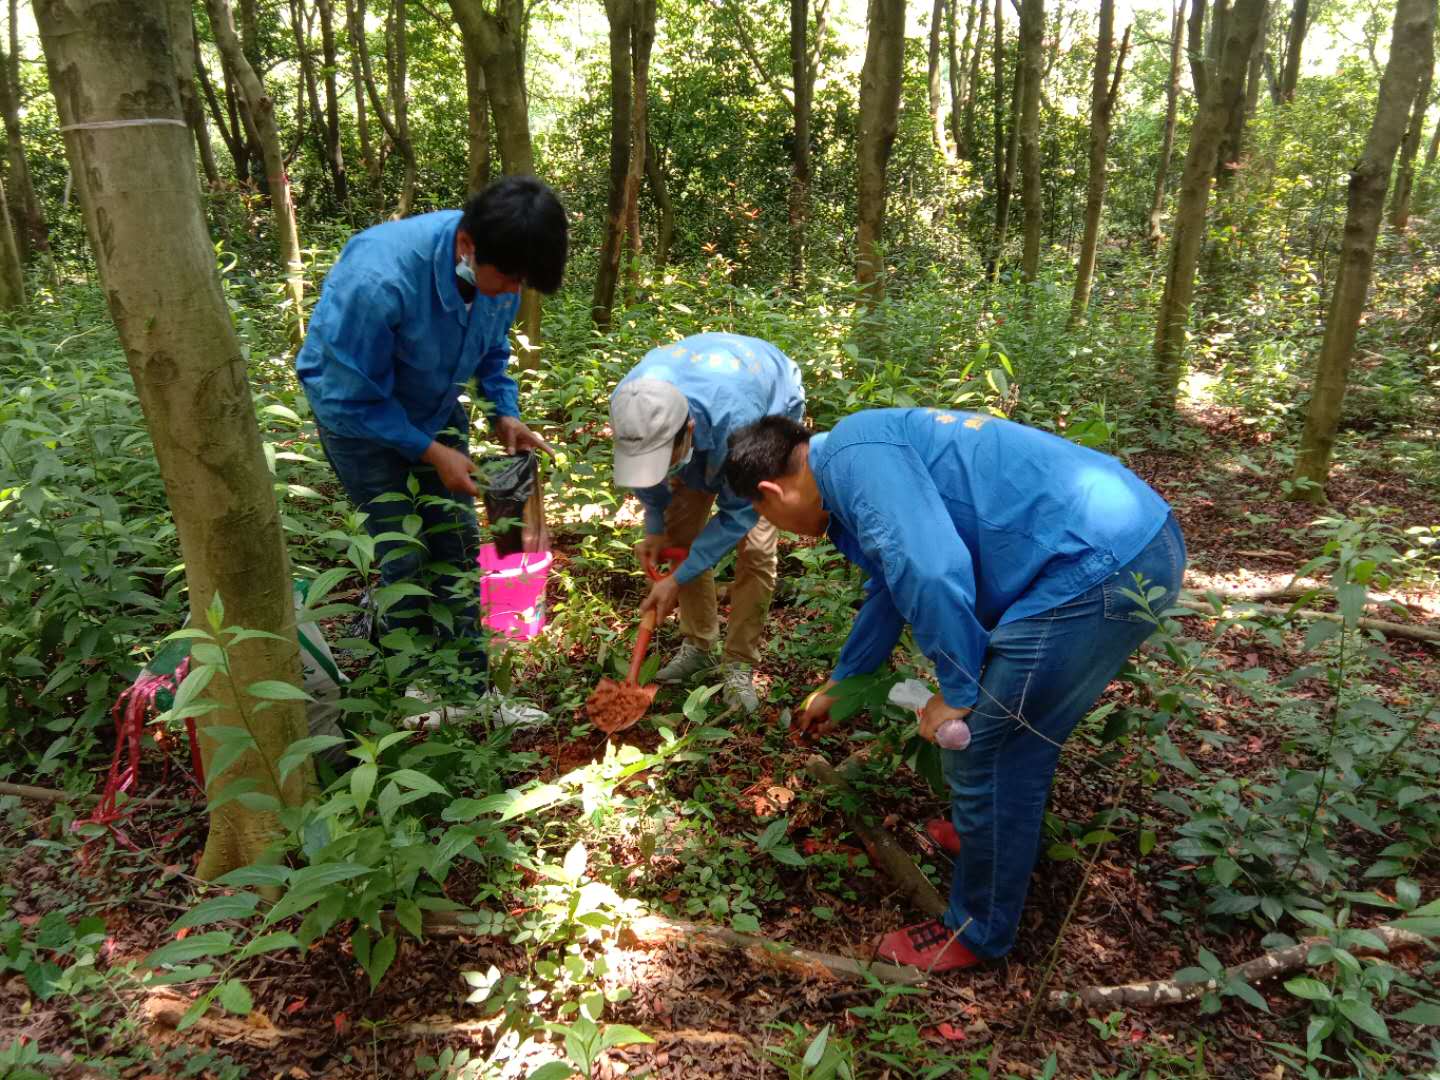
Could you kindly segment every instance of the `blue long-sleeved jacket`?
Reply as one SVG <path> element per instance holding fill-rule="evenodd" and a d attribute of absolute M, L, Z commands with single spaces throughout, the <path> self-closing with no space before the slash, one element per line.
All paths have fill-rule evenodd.
<path fill-rule="evenodd" d="M 799 421 L 804 413 L 804 391 L 798 366 L 774 345 L 760 339 L 727 333 L 704 333 L 649 351 L 620 383 L 643 377 L 672 383 L 686 395 L 694 425 L 694 455 L 678 475 L 681 482 L 692 489 L 715 493 L 717 511 L 691 546 L 689 556 L 675 572 L 676 581 L 684 585 L 715 565 L 759 520 L 749 500 L 740 498 L 724 484 L 723 471 L 730 433 L 766 415 L 783 414 Z M 664 514 L 672 496 L 668 481 L 635 492 L 644 506 L 646 533 L 664 533 Z"/>
<path fill-rule="evenodd" d="M 855 621 L 832 677 L 837 680 L 874 670 L 887 660 L 907 622 L 920 649 L 935 664 L 943 698 L 953 708 L 973 707 L 989 633 L 999 625 L 1044 612 L 1084 593 L 1134 558 L 1161 529 L 1171 510 L 1164 500 L 1116 459 L 1035 429 L 986 415 L 931 409 L 881 409 L 853 414 L 810 442 L 809 462 L 830 520 L 829 535 L 839 550 L 869 575 L 868 596 Z"/>
<path fill-rule="evenodd" d="M 508 331 L 518 309 L 519 294 L 477 295 L 468 310 L 456 284 L 454 246 L 460 211 L 441 211 L 374 226 L 352 237 L 326 279 L 303 346 L 296 358 L 296 370 L 318 421 L 338 434 L 373 440 L 417 460 L 452 413 L 462 389 L 474 378 L 498 416 L 518 416 L 518 387 L 506 371 L 510 354 Z"/>

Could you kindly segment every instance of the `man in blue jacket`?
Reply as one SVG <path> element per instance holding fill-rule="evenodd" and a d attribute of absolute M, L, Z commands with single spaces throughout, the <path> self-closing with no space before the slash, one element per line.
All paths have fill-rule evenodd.
<path fill-rule="evenodd" d="M 868 574 L 867 595 L 829 681 L 811 697 L 799 721 L 801 729 L 827 721 L 836 682 L 883 666 L 907 623 L 921 652 L 934 664 L 940 688 L 921 711 L 920 732 L 930 740 L 947 721 L 964 719 L 972 739 L 964 751 L 942 750 L 953 828 L 930 830 L 956 858 L 944 924 L 932 920 L 885 935 L 879 955 L 934 971 L 954 970 L 1002 955 L 1012 948 L 1042 833 L 1045 805 L 1062 744 L 1130 655 L 1156 627 L 1150 612 L 1163 612 L 1179 593 L 1185 562 L 1184 540 L 1166 502 L 1116 460 L 1053 435 L 986 415 L 935 409 L 886 409 L 860 412 L 840 421 L 830 433 L 813 435 L 787 418 L 770 416 L 732 437 L 726 469 L 728 484 L 777 527 L 809 536 L 829 534 L 839 551 Z"/>
<path fill-rule="evenodd" d="M 518 387 L 506 370 L 510 355 L 508 336 L 523 285 L 552 294 L 560 285 L 568 244 L 566 213 L 551 189 L 533 177 L 504 177 L 470 200 L 463 211 L 436 212 L 374 226 L 352 238 L 327 277 L 295 366 L 316 419 L 324 452 L 354 505 L 367 513 L 366 528 L 377 540 L 374 557 L 385 586 L 424 579 L 435 597 L 406 596 L 386 612 L 386 623 L 457 642 L 462 666 L 483 672 L 485 657 L 478 630 L 478 599 L 471 579 L 480 540 L 473 501 L 477 493 L 468 446 L 470 416 L 460 397 L 473 380 L 488 403 L 493 434 L 509 453 L 551 447 L 519 420 Z M 410 514 L 422 519 L 421 543 L 393 538 Z M 437 625 L 435 603 L 444 606 Z"/>
<path fill-rule="evenodd" d="M 798 367 L 772 343 L 730 333 L 705 333 L 650 351 L 623 379 L 610 398 L 616 485 L 635 489 L 645 511 L 645 538 L 636 550 L 642 565 L 653 566 L 664 546 L 689 547 L 690 553 L 673 574 L 654 584 L 642 607 L 665 619 L 678 602 L 683 643 L 678 653 L 656 674 L 657 682 L 680 683 L 711 669 L 719 630 L 713 567 L 738 545 L 722 676 L 723 699 L 752 713 L 759 708 L 752 675 L 777 575 L 776 530 L 725 485 L 722 472 L 730 433 L 764 416 L 775 413 L 798 421 L 804 413 L 804 392 Z"/>

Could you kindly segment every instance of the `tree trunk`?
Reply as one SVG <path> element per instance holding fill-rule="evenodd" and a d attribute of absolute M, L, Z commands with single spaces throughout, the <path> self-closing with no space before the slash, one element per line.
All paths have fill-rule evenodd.
<path fill-rule="evenodd" d="M 213 596 L 223 596 L 225 624 L 268 633 L 229 648 L 230 674 L 214 678 L 206 694 L 222 707 L 199 720 L 201 752 L 209 762 L 219 743 L 205 735 L 209 727 L 248 727 L 259 745 L 208 785 L 212 799 L 239 778 L 256 781 L 255 798 L 228 801 L 210 815 L 209 837 L 197 873 L 211 878 L 260 859 L 278 830 L 272 810 L 251 808 L 267 795 L 271 808 L 300 803 L 307 770 L 297 769 L 278 785 L 273 765 L 287 746 L 306 733 L 302 702 L 274 702 L 262 713 L 241 689 L 264 679 L 300 684 L 291 586 L 277 503 L 264 455 L 245 364 L 220 285 L 200 203 L 191 139 L 175 88 L 176 65 L 165 0 L 140 0 L 124 4 L 78 0 L 35 0 L 34 5 L 61 125 L 83 125 L 65 133 L 66 148 L 109 307 L 121 340 L 151 436 L 181 547 L 194 626 L 204 627 Z M 147 119 L 160 122 L 120 128 L 83 127 L 117 119 Z"/>
<path fill-rule="evenodd" d="M 338 83 L 338 56 L 332 0 L 316 0 L 321 31 L 324 97 L 323 143 L 326 165 L 337 201 L 343 205 L 349 200 L 348 179 L 343 152 Z"/>
<path fill-rule="evenodd" d="M 297 112 L 297 132 L 303 129 L 303 121 L 307 107 L 317 155 L 320 160 L 327 161 L 327 147 L 324 116 L 321 108 L 316 67 L 310 39 L 313 20 L 305 11 L 304 0 L 290 0 L 292 34 L 295 40 L 301 87 L 301 99 Z M 298 133 L 295 140 L 297 153 L 301 140 Z M 331 174 L 331 192 L 334 197 L 334 178 Z"/>
<path fill-rule="evenodd" d="M 1365 304 L 1389 177 L 1420 82 L 1432 66 L 1435 19 L 1435 0 L 1398 0 L 1390 52 L 1380 87 L 1375 116 L 1362 157 L 1351 171 L 1340 268 L 1334 289 L 1294 473 L 1297 484 L 1294 497 L 1318 503 L 1325 501 L 1324 489 L 1344 399 L 1351 356 Z"/>
<path fill-rule="evenodd" d="M 303 339 L 303 264 L 289 179 L 285 168 L 272 99 L 267 95 L 259 77 L 243 53 L 228 0 L 206 0 L 214 35 L 218 45 L 235 75 L 242 98 L 247 105 L 263 154 L 281 263 L 284 269 L 293 317 L 290 321 L 290 341 L 297 347 Z"/>
<path fill-rule="evenodd" d="M 905 0 L 869 0 L 866 54 L 861 75 L 857 153 L 858 218 L 856 239 L 857 279 L 871 309 L 882 298 L 884 289 L 883 256 L 881 249 L 886 198 L 886 171 L 897 129 L 903 67 Z"/>
<path fill-rule="evenodd" d="M 1424 70 L 1410 115 L 1410 121 L 1399 151 L 1399 160 L 1390 211 L 1391 227 L 1397 231 L 1404 231 L 1408 226 L 1415 176 L 1415 162 L 1423 135 L 1424 121 L 1428 105 L 1434 70 L 1433 63 Z"/>
<path fill-rule="evenodd" d="M 1423 197 L 1423 204 L 1428 206 L 1433 188 L 1436 182 L 1433 169 L 1437 158 L 1440 154 L 1440 123 L 1437 124 L 1432 134 L 1420 174 L 1426 181 Z"/>
<path fill-rule="evenodd" d="M 1039 110 L 1043 72 L 1044 0 L 1022 0 L 1020 24 L 1020 60 L 1024 68 L 1021 112 L 1019 134 L 1022 165 L 1022 200 L 1024 223 L 1022 266 L 1022 279 L 1027 282 L 1034 281 L 1038 274 L 1043 209 L 1039 138 Z"/>
<path fill-rule="evenodd" d="M 976 138 L 976 100 L 978 96 L 988 23 L 989 3 L 985 0 L 971 0 L 978 8 L 978 24 L 973 42 L 969 52 L 969 69 L 966 79 L 966 92 L 964 96 L 964 115 L 962 125 L 963 142 L 972 158 L 978 158 L 978 146 Z M 972 6 L 971 16 L 976 13 Z"/>
<path fill-rule="evenodd" d="M 1191 10 L 1188 21 L 1187 36 L 1187 57 L 1192 79 L 1193 95 L 1198 105 L 1205 101 L 1208 93 L 1207 62 L 1207 46 L 1205 34 L 1206 12 L 1206 0 L 1191 0 Z"/>
<path fill-rule="evenodd" d="M 468 152 L 467 191 L 472 196 L 485 188 L 490 182 L 491 165 L 490 140 L 490 108 L 484 80 L 484 73 L 474 47 L 468 39 L 462 39 L 466 76 L 469 148 Z"/>
<path fill-rule="evenodd" d="M 990 271 L 997 279 L 1002 263 L 1008 235 L 1008 224 L 1018 158 L 1020 115 L 1026 72 L 1017 44 L 1017 55 L 1014 78 L 1011 85 L 1008 119 L 1008 128 L 1002 128 L 1005 134 L 1002 180 L 997 191 L 997 209 L 993 261 Z M 997 13 L 1000 8 L 997 0 Z"/>
<path fill-rule="evenodd" d="M 502 173 L 509 175 L 533 175 L 534 160 L 524 79 L 524 0 L 498 0 L 492 13 L 481 0 L 449 0 L 465 41 L 472 43 L 481 65 L 501 158 Z M 522 294 L 519 321 L 524 336 L 516 355 L 521 368 L 538 367 L 541 335 L 541 299 L 539 293 L 527 287 Z"/>
<path fill-rule="evenodd" d="M 356 116 L 357 134 L 362 164 L 371 180 L 378 184 L 381 177 L 381 164 L 372 136 L 367 104 L 366 80 L 363 73 L 360 51 L 354 43 L 364 36 L 363 21 L 357 28 L 357 14 L 354 4 L 346 2 L 346 23 L 350 44 L 350 63 Z"/>
<path fill-rule="evenodd" d="M 196 91 L 197 45 L 194 32 L 193 5 L 187 0 L 169 0 L 168 7 L 171 36 L 176 57 L 176 71 L 177 87 L 183 113 L 193 135 L 207 184 L 213 187 L 219 184 L 220 179 L 212 148 L 204 111 Z"/>
<path fill-rule="evenodd" d="M 1108 144 L 1116 101 L 1129 41 L 1130 29 L 1126 30 L 1119 50 L 1112 83 L 1110 69 L 1113 44 L 1114 0 L 1100 0 L 1099 29 L 1096 50 L 1096 61 L 1092 93 L 1092 109 L 1086 215 L 1069 324 L 1074 326 L 1083 320 L 1089 303 L 1107 180 L 1106 173 Z"/>
<path fill-rule="evenodd" d="M 1308 29 L 1309 13 L 1309 0 L 1293 0 L 1287 36 L 1285 58 L 1280 81 L 1280 100 L 1287 103 L 1293 101 L 1297 84 L 1303 42 Z"/>
<path fill-rule="evenodd" d="M 364 31 L 367 0 L 347 0 L 351 16 L 352 45 L 359 59 L 361 76 L 370 106 L 403 161 L 404 177 L 399 201 L 391 219 L 396 220 L 409 215 L 415 199 L 416 163 L 413 145 L 410 141 L 404 111 L 388 109 L 378 90 L 374 75 L 369 47 Z M 387 39 L 396 42 L 388 47 L 394 58 L 394 67 L 387 72 L 387 93 L 391 96 L 392 104 L 404 102 L 404 92 L 396 93 L 396 84 L 404 80 L 404 0 L 394 0 L 387 22 Z"/>
<path fill-rule="evenodd" d="M 417 177 L 417 162 L 408 124 L 408 34 L 406 0 L 393 0 L 387 23 L 387 39 L 393 55 L 393 62 L 387 77 L 387 87 L 392 99 L 396 142 L 402 154 L 403 173 L 402 190 L 395 214 L 396 219 L 408 216 L 414 206 Z"/>
<path fill-rule="evenodd" d="M 674 208 L 662 168 L 655 149 L 653 138 L 647 137 L 645 163 L 648 183 L 660 215 L 655 263 L 661 268 L 668 266 L 674 233 Z"/>
<path fill-rule="evenodd" d="M 1008 212 L 1008 183 L 1005 166 L 1004 63 L 1003 9 L 1001 0 L 994 0 L 992 113 L 996 210 L 996 218 L 993 239 L 993 249 L 986 276 L 997 276 L 1004 243 L 1005 219 Z"/>
<path fill-rule="evenodd" d="M 635 13 L 631 28 L 631 55 L 633 78 L 630 153 L 625 181 L 625 208 L 629 255 L 626 277 L 627 304 L 634 304 L 638 292 L 641 239 L 639 212 L 639 192 L 644 179 L 648 132 L 648 77 L 651 53 L 655 38 L 656 0 L 634 0 Z"/>
<path fill-rule="evenodd" d="M 611 321 L 625 232 L 626 190 L 633 133 L 632 113 L 634 108 L 631 40 L 637 5 L 636 0 L 605 0 L 609 29 L 611 92 L 611 130 L 607 214 L 592 304 L 592 319 L 596 327 L 602 330 L 608 329 Z"/>
<path fill-rule="evenodd" d="M 0 311 L 12 311 L 23 306 L 26 300 L 23 272 L 20 251 L 12 225 L 8 202 L 4 186 L 0 182 Z"/>
<path fill-rule="evenodd" d="M 1163 237 L 1161 226 L 1169 170 L 1175 134 L 1181 71 L 1181 58 L 1185 34 L 1184 12 L 1185 0 L 1176 0 L 1173 7 L 1171 49 L 1166 111 L 1160 155 L 1156 171 L 1156 183 L 1149 216 L 1148 241 L 1152 249 L 1157 249 Z"/>
<path fill-rule="evenodd" d="M 265 194 L 269 193 L 269 168 L 266 162 L 262 135 L 256 120 L 250 116 L 249 100 L 239 87 L 240 75 L 231 68 L 230 77 L 236 85 L 235 91 L 248 139 L 249 175 L 257 181 L 257 187 Z M 260 47 L 258 0 L 239 0 L 240 19 L 238 28 L 241 52 L 255 76 L 263 82 L 265 73 L 264 59 Z"/>
<path fill-rule="evenodd" d="M 1215 172 L 1217 192 L 1224 192 L 1240 166 L 1246 122 L 1251 114 L 1252 92 L 1258 96 L 1259 74 L 1269 9 L 1268 1 L 1262 12 L 1260 25 L 1248 54 L 1244 93 L 1231 107 L 1226 119 L 1226 124 L 1217 153 Z"/>
<path fill-rule="evenodd" d="M 11 79 L 13 54 L 7 55 L 0 51 L 0 63 L 4 64 L 0 76 L 0 111 L 3 115 L 7 146 L 9 195 L 13 198 L 10 220 L 13 224 L 12 241 L 16 241 L 23 260 L 28 258 L 33 251 L 49 251 L 48 226 L 36 195 L 24 146 L 19 109 L 18 82 Z M 12 5 L 11 18 L 14 26 L 14 9 Z"/>
<path fill-rule="evenodd" d="M 1250 64 L 1247 77 L 1244 118 L 1246 123 L 1253 118 L 1258 108 L 1260 88 L 1264 79 L 1264 70 L 1265 49 L 1272 10 L 1272 5 L 1268 2 L 1262 18 L 1261 26 L 1252 49 Z M 1241 143 L 1237 139 L 1237 146 Z"/>
<path fill-rule="evenodd" d="M 804 286 L 807 251 L 807 231 L 810 212 L 810 191 L 812 179 L 811 150 L 811 131 L 814 89 L 819 67 L 819 51 L 822 45 L 828 0 L 821 0 L 817 13 L 814 43 L 809 40 L 809 0 L 790 0 L 790 55 L 793 90 L 790 101 L 794 125 L 791 155 L 792 172 L 788 198 L 788 225 L 790 256 L 790 287 L 798 292 Z"/>
<path fill-rule="evenodd" d="M 243 184 L 248 174 L 249 149 L 248 142 L 236 116 L 219 100 L 202 57 L 197 53 L 195 71 L 203 95 L 208 105 L 212 118 L 231 157 L 237 181 Z M 194 25 L 192 16 L 192 36 L 194 33 Z"/>
<path fill-rule="evenodd" d="M 947 139 L 942 103 L 942 91 L 940 57 L 941 29 L 945 20 L 946 0 L 933 0 L 928 39 L 927 68 L 927 86 L 929 115 L 931 124 L 931 136 L 934 147 L 948 160 L 952 160 L 952 154 Z"/>
<path fill-rule="evenodd" d="M 1185 339 L 1198 262 L 1205 231 L 1205 222 L 1216 153 L 1230 109 L 1244 96 L 1247 63 L 1266 0 L 1237 0 L 1227 19 L 1226 37 L 1218 68 L 1207 81 L 1207 91 L 1193 124 L 1170 246 L 1166 283 L 1158 315 L 1154 351 L 1155 367 L 1154 404 L 1167 411 L 1174 408 L 1183 369 Z M 1192 53 L 1196 44 L 1192 35 Z"/>

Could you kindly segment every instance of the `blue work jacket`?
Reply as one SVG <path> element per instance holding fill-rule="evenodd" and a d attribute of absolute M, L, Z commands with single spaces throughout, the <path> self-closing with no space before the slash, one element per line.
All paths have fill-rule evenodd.
<path fill-rule="evenodd" d="M 374 226 L 352 237 L 326 279 L 295 367 L 318 422 L 340 435 L 373 440 L 417 461 L 450 416 L 462 391 L 474 379 L 498 416 L 518 416 L 518 387 L 506 371 L 510 355 L 508 332 L 518 309 L 519 294 L 477 295 L 468 308 L 457 287 L 455 241 L 461 211 L 440 211 Z"/>
<path fill-rule="evenodd" d="M 675 572 L 676 581 L 684 585 L 713 567 L 759 520 L 749 500 L 737 496 L 724 482 L 723 471 L 730 433 L 767 415 L 782 414 L 799 421 L 804 415 L 804 391 L 798 366 L 774 345 L 760 339 L 728 333 L 704 333 L 649 351 L 621 382 L 642 378 L 669 382 L 685 394 L 694 423 L 693 456 L 678 474 L 680 482 L 692 489 L 716 494 L 716 512 L 692 544 L 689 555 Z M 635 490 L 645 509 L 645 532 L 653 535 L 665 532 L 664 515 L 672 496 L 668 478 L 653 487 Z"/>
<path fill-rule="evenodd" d="M 838 679 L 875 670 L 888 659 L 906 623 L 911 625 L 917 645 L 935 665 L 944 701 L 953 708 L 974 707 L 989 633 L 999 625 L 1045 612 L 1082 594 L 1128 563 L 1157 535 L 1171 511 L 1166 501 L 1116 459 L 1045 432 L 983 414 L 932 409 L 884 409 L 856 412 L 810 442 L 809 463 L 830 518 L 829 535 L 839 550 L 869 575 L 868 596 L 855 621 L 832 677 Z"/>

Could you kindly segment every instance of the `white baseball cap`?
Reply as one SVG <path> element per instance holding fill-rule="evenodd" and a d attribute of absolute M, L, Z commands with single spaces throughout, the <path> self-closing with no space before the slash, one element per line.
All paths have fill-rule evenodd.
<path fill-rule="evenodd" d="M 689 417 L 689 404 L 684 394 L 671 383 L 657 379 L 638 378 L 623 382 L 611 397 L 610 413 L 615 451 L 614 478 L 616 484 L 623 487 L 638 488 L 651 487 L 663 480 L 669 467 L 675 438 Z"/>

